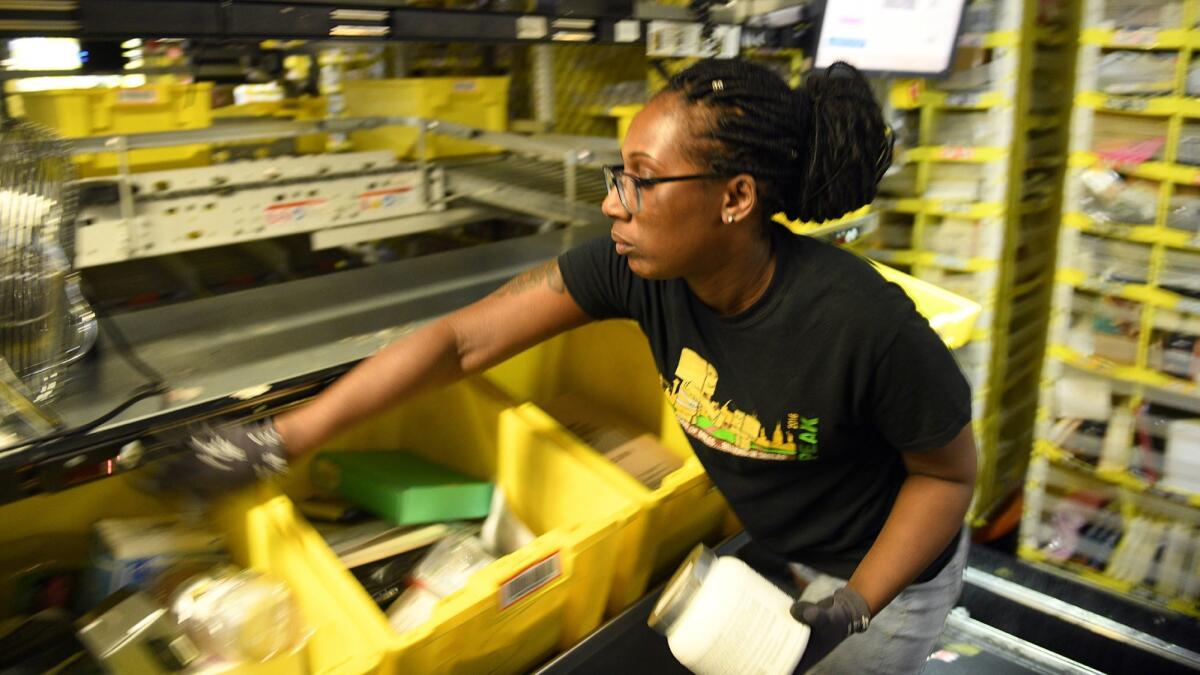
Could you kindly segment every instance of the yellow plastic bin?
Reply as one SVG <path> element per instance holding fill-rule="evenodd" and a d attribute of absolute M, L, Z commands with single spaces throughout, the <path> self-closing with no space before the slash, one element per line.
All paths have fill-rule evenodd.
<path fill-rule="evenodd" d="M 408 116 L 447 121 L 491 131 L 505 131 L 508 126 L 509 77 L 475 77 L 469 78 L 429 77 L 382 80 L 359 80 L 345 82 L 343 92 L 347 115 L 352 117 L 371 116 Z M 401 158 L 416 158 L 417 129 L 413 127 L 394 126 L 351 134 L 352 143 L 359 150 L 391 149 Z M 500 149 L 480 143 L 430 133 L 426 138 L 426 160 L 441 157 L 497 153 Z"/>
<path fill-rule="evenodd" d="M 652 491 L 576 438 L 534 404 L 519 408 L 527 423 L 569 447 L 595 472 L 642 506 L 633 524 L 625 530 L 608 604 L 610 614 L 623 610 L 643 595 L 651 581 L 671 572 L 697 542 L 719 540 L 727 523 L 728 505 L 712 484 L 678 424 L 661 388 L 661 382 L 644 337 L 633 322 L 611 321 L 587 325 L 527 351 L 487 372 L 486 376 L 514 400 L 545 404 L 563 394 L 575 392 L 622 416 L 642 430 L 652 433 L 670 450 L 684 460 L 683 466 L 665 477 L 659 487 Z"/>
<path fill-rule="evenodd" d="M 198 129 L 211 126 L 211 82 L 200 82 L 191 84 L 160 84 L 134 88 L 95 88 L 25 92 L 19 95 L 25 118 L 53 129 L 66 138 L 131 134 Z M 209 164 L 210 144 L 190 144 L 130 151 L 130 169 L 138 171 L 201 166 Z M 115 173 L 118 165 L 115 153 L 98 153 L 75 156 L 81 176 L 95 176 Z"/>
<path fill-rule="evenodd" d="M 331 442 L 325 449 L 408 449 L 422 457 L 470 475 L 495 481 L 504 491 L 514 513 L 538 535 L 536 540 L 476 573 L 464 588 L 442 600 L 428 621 L 404 633 L 393 632 L 384 613 L 369 602 L 362 606 L 359 621 L 374 635 L 385 635 L 382 673 L 523 673 L 586 636 L 600 624 L 614 574 L 621 538 L 634 521 L 639 506 L 598 475 L 552 435 L 528 424 L 523 416 L 507 407 L 509 402 L 476 381 L 468 381 L 418 397 Z"/>
<path fill-rule="evenodd" d="M 970 342 L 976 321 L 982 310 L 982 306 L 978 303 L 935 285 L 876 262 L 871 261 L 884 278 L 900 286 L 912 299 L 919 313 L 927 318 L 931 326 L 950 349 L 957 349 Z"/>
<path fill-rule="evenodd" d="M 381 663 L 381 637 L 360 621 L 362 605 L 371 603 L 368 596 L 311 527 L 296 518 L 290 501 L 265 489 L 240 496 L 223 505 L 213 519 L 216 527 L 225 533 L 228 550 L 235 563 L 269 574 L 290 587 L 313 634 L 303 651 L 262 664 L 248 665 L 229 671 L 235 675 L 299 675 L 305 673 L 348 675 L 372 672 Z M 136 516 L 170 511 L 171 505 L 137 492 L 122 478 L 116 477 L 76 487 L 66 492 L 30 498 L 0 508 L 0 522 L 6 523 L 0 537 L 4 552 L 0 561 L 12 565 L 14 557 L 38 547 L 38 542 L 54 542 L 53 549 L 65 547 L 84 551 L 91 523 L 104 518 Z"/>

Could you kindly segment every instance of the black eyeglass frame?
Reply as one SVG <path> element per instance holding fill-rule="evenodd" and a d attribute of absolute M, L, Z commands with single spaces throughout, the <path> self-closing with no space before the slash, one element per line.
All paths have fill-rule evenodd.
<path fill-rule="evenodd" d="M 650 186 L 665 183 L 695 180 L 729 178 L 739 174 L 735 173 L 710 173 L 648 178 L 643 178 L 625 173 L 624 164 L 602 165 L 607 190 L 611 192 L 615 186 L 622 205 L 632 216 L 640 212 L 642 205 L 641 193 L 644 186 Z M 624 185 L 620 177 L 628 178 L 633 183 L 635 192 L 635 201 L 633 207 L 629 202 Z"/>

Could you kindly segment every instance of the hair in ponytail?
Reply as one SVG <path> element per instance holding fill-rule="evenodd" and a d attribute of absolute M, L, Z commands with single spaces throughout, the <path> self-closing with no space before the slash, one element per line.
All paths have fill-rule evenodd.
<path fill-rule="evenodd" d="M 699 141 L 691 151 L 715 173 L 749 173 L 759 184 L 759 197 L 768 213 L 782 212 L 790 219 L 819 222 L 836 218 L 871 202 L 892 157 L 892 138 L 868 83 L 856 69 L 843 62 L 809 76 L 801 88 L 793 91 L 778 75 L 761 65 L 739 60 L 703 60 L 672 78 L 664 91 L 680 94 L 688 104 L 701 106 L 706 115 L 698 119 L 697 134 Z"/>

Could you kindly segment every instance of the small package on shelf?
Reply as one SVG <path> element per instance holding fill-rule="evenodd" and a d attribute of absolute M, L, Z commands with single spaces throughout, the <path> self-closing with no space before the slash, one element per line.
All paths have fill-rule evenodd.
<path fill-rule="evenodd" d="M 924 230 L 924 247 L 936 253 L 964 258 L 985 257 L 995 257 L 999 252 L 1001 229 L 984 221 L 970 219 L 946 217 L 939 222 L 927 224 Z"/>
<path fill-rule="evenodd" d="M 1176 55 L 1172 53 L 1129 51 L 1113 51 L 1102 56 L 1097 66 L 1097 88 L 1106 94 L 1148 96 L 1169 94 L 1174 88 L 1176 60 Z"/>
<path fill-rule="evenodd" d="M 1194 232 L 1200 232 L 1200 195 L 1186 194 L 1177 194 L 1172 197 L 1167 218 L 1167 226 L 1176 229 Z"/>
<path fill-rule="evenodd" d="M 1121 533 L 1119 516 L 1110 510 L 1113 500 L 1107 492 L 1088 489 L 1070 489 L 1060 497 L 1048 499 L 1049 512 L 1041 528 L 1040 548 L 1052 560 L 1062 562 L 1069 561 L 1099 569 L 1109 561 Z"/>
<path fill-rule="evenodd" d="M 930 168 L 928 181 L 924 196 L 929 199 L 964 202 L 984 201 L 984 191 L 987 184 L 984 165 L 975 164 L 935 163 Z"/>
<path fill-rule="evenodd" d="M 1159 286 L 1170 291 L 1193 298 L 1200 298 L 1200 254 L 1186 251 L 1171 250 L 1166 253 L 1163 268 L 1158 281 Z"/>
<path fill-rule="evenodd" d="M 1187 95 L 1192 96 L 1200 96 L 1200 61 L 1194 60 L 1189 66 L 1185 90 Z"/>
<path fill-rule="evenodd" d="M 1192 165 L 1195 166 L 1200 165 L 1200 125 L 1190 124 L 1185 124 L 1182 130 L 1176 153 L 1176 162 L 1180 164 Z"/>
<path fill-rule="evenodd" d="M 1135 303 L 1108 297 L 1102 297 L 1094 314 L 1084 314 L 1074 322 L 1068 336 L 1069 346 L 1080 353 L 1112 362 L 1131 365 L 1135 363 L 1140 329 Z"/>
<path fill-rule="evenodd" d="M 1095 281 L 1140 284 L 1145 284 L 1149 273 L 1151 247 L 1128 242 L 1120 241 L 1085 235 L 1080 238 L 1075 263 L 1075 267 L 1082 271 L 1088 278 Z"/>
<path fill-rule="evenodd" d="M 972 147 L 996 145 L 997 139 L 997 130 L 988 112 L 978 112 L 946 113 L 941 116 L 933 132 L 933 141 L 935 145 Z"/>
<path fill-rule="evenodd" d="M 1095 153 L 1104 161 L 1119 164 L 1138 164 L 1161 158 L 1167 139 L 1167 125 L 1164 120 L 1106 113 L 1096 113 L 1093 119 L 1091 149 Z"/>
<path fill-rule="evenodd" d="M 1158 29 L 1176 27 L 1182 23 L 1183 3 L 1178 1 L 1140 0 L 1108 0 L 1103 4 L 1105 25 L 1119 30 L 1138 29 Z"/>
<path fill-rule="evenodd" d="M 1156 576 L 1155 591 L 1166 597 L 1178 597 L 1182 595 L 1191 571 L 1190 561 L 1193 556 L 1200 556 L 1194 549 L 1195 532 L 1193 528 L 1182 522 L 1175 522 L 1167 530 L 1165 545 Z"/>
<path fill-rule="evenodd" d="M 1085 213 L 1095 221 L 1105 223 L 1136 224 L 1151 224 L 1155 221 L 1158 196 L 1157 190 L 1149 183 L 1128 181 L 1115 171 L 1108 169 L 1093 169 L 1084 170 L 1080 175 L 1080 183 L 1083 189 L 1082 204 Z"/>
<path fill-rule="evenodd" d="M 1188 380 L 1195 381 L 1200 377 L 1200 336 L 1179 332 L 1164 332 L 1159 342 L 1153 346 L 1150 358 L 1151 367 L 1173 376 Z"/>
<path fill-rule="evenodd" d="M 1200 494 L 1200 420 L 1177 420 L 1170 423 L 1168 427 L 1166 447 L 1164 455 L 1164 473 L 1161 483 L 1164 487 L 1193 494 Z"/>
<path fill-rule="evenodd" d="M 1156 555 L 1165 533 L 1165 524 L 1158 520 L 1138 516 L 1127 522 L 1125 534 L 1105 570 L 1106 574 L 1115 579 L 1133 584 L 1144 584 L 1148 581 Z"/>

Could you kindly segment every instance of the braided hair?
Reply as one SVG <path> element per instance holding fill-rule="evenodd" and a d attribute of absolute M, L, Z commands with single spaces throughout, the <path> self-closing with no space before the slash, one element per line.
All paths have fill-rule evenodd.
<path fill-rule="evenodd" d="M 816 223 L 836 218 L 871 202 L 892 157 L 892 137 L 867 81 L 853 66 L 839 62 L 825 71 L 812 73 L 801 88 L 794 90 L 769 68 L 745 61 L 707 59 L 672 77 L 662 93 L 678 93 L 687 104 L 701 107 L 705 115 L 694 118 L 696 142 L 690 150 L 695 160 L 717 173 L 748 173 L 757 180 L 760 200 L 769 214 L 782 212 L 790 219 Z"/>

